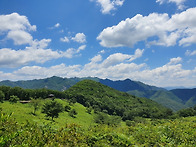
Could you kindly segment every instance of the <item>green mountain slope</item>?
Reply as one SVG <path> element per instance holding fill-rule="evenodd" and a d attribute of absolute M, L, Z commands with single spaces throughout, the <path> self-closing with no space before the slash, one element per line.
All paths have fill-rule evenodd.
<path fill-rule="evenodd" d="M 65 92 L 69 98 L 70 99 L 74 99 L 85 106 L 92 107 L 96 110 L 100 111 L 105 112 L 111 115 L 117 115 L 121 116 L 124 120 L 129 119 L 131 119 L 136 116 L 151 118 L 167 117 L 171 112 L 170 110 L 155 102 L 146 98 L 140 98 L 126 94 L 128 93 L 118 91 L 112 88 L 102 84 L 101 83 L 90 80 L 84 80 L 79 82 L 67 90 Z"/>

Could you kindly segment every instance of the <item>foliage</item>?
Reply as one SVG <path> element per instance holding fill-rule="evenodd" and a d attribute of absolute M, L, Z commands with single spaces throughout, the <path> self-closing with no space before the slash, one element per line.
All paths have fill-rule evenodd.
<path fill-rule="evenodd" d="M 3 102 L 4 98 L 5 100 L 5 95 L 1 90 L 0 93 L 0 102 Z"/>
<path fill-rule="evenodd" d="M 176 113 L 181 117 L 187 117 L 192 116 L 196 116 L 196 105 L 193 107 L 192 107 L 185 109 L 180 110 Z"/>
<path fill-rule="evenodd" d="M 72 108 L 68 105 L 67 104 L 64 108 L 66 112 L 69 112 L 71 109 Z"/>
<path fill-rule="evenodd" d="M 57 102 L 58 101 L 48 101 L 50 102 L 46 102 L 43 106 L 42 111 L 42 113 L 45 113 L 47 117 L 51 117 L 53 121 L 53 118 L 58 118 L 59 114 L 59 113 L 63 111 L 63 105 L 62 104 Z"/>
<path fill-rule="evenodd" d="M 110 115 L 116 115 L 120 116 L 125 120 L 131 120 L 135 117 L 138 116 L 148 118 L 165 118 L 172 114 L 171 110 L 166 108 L 151 100 L 144 98 L 140 98 L 133 96 L 130 95 L 126 93 L 115 90 L 109 87 L 97 82 L 90 80 L 84 80 L 79 82 L 75 85 L 70 88 L 66 91 L 65 92 L 66 96 L 70 101 L 75 100 L 79 103 L 87 107 L 91 107 L 94 109 L 95 113 L 100 112 L 106 112 Z"/>
<path fill-rule="evenodd" d="M 100 124 L 115 125 L 119 125 L 122 120 L 121 117 L 112 115 L 111 116 L 107 114 L 100 112 L 99 113 L 95 115 L 94 120 L 95 122 Z"/>
<path fill-rule="evenodd" d="M 166 120 L 155 120 L 145 119 L 145 121 L 136 122 L 132 120 L 132 125 L 128 126 L 112 126 L 101 124 L 93 126 L 89 126 L 87 130 L 74 123 L 66 124 L 62 127 L 57 129 L 52 128 L 49 124 L 46 124 L 41 126 L 34 123 L 27 122 L 24 124 L 18 124 L 12 117 L 12 115 L 5 114 L 0 110 L 0 146 L 4 147 L 11 146 L 55 146 L 59 147 L 64 146 L 106 146 L 110 147 L 115 146 L 120 146 L 124 147 L 129 146 L 182 146 L 191 147 L 195 146 L 196 130 L 196 117 L 192 117 L 184 119 Z"/>
<path fill-rule="evenodd" d="M 69 116 L 73 117 L 74 119 L 78 113 L 77 112 L 75 109 L 73 109 L 69 111 Z"/>
<path fill-rule="evenodd" d="M 34 109 L 33 112 L 34 116 L 35 115 L 37 110 L 38 110 L 41 105 L 40 100 L 41 102 L 41 98 L 37 99 L 31 99 L 31 102 L 30 103 Z"/>
<path fill-rule="evenodd" d="M 9 102 L 12 103 L 16 103 L 20 100 L 19 99 L 17 96 L 13 95 L 11 96 L 10 97 Z"/>

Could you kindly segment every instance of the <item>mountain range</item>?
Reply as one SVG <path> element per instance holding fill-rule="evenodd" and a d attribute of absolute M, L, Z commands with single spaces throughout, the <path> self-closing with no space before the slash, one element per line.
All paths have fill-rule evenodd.
<path fill-rule="evenodd" d="M 53 76 L 53 77 L 42 79 L 34 80 L 20 81 L 16 81 L 16 82 L 5 80 L 7 81 L 2 81 L 0 82 L 0 86 L 2 85 L 14 87 L 19 87 L 27 89 L 37 89 L 44 88 L 56 90 L 60 91 L 64 91 L 68 89 L 73 86 L 80 81 L 87 79 L 93 80 L 100 83 L 115 89 L 119 91 L 126 92 L 132 95 L 134 95 L 138 97 L 144 97 L 150 99 L 159 103 L 173 110 L 173 111 L 177 111 L 181 109 L 189 107 L 193 107 L 196 103 L 196 88 L 190 89 L 180 89 L 166 90 L 166 89 L 154 86 L 148 85 L 138 81 L 133 81 L 129 79 L 123 80 L 113 81 L 109 79 L 102 79 L 94 77 L 78 78 L 77 77 L 73 78 L 64 78 Z"/>

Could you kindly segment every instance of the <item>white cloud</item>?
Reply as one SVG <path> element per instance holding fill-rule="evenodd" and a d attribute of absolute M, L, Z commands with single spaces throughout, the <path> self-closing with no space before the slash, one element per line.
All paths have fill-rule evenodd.
<path fill-rule="evenodd" d="M 160 4 L 167 3 L 175 3 L 177 5 L 178 9 L 183 10 L 185 7 L 184 3 L 188 0 L 156 0 L 156 2 Z"/>
<path fill-rule="evenodd" d="M 48 39 L 43 39 L 43 40 L 35 42 L 34 43 L 32 47 L 27 47 L 23 50 L 15 50 L 7 48 L 4 48 L 0 49 L 0 67 L 4 67 L 9 68 L 16 67 L 24 65 L 26 65 L 31 62 L 40 63 L 44 63 L 50 60 L 54 59 L 63 58 L 63 57 L 67 58 L 71 58 L 76 55 L 80 53 L 80 51 L 84 50 L 87 47 L 84 45 L 80 46 L 78 49 L 70 48 L 63 52 L 64 51 L 54 51 L 50 49 L 44 49 L 48 46 L 46 45 L 52 40 Z"/>
<path fill-rule="evenodd" d="M 27 32 L 32 31 L 36 31 L 36 27 L 35 25 L 31 25 L 28 20 L 26 16 L 22 16 L 17 13 L 11 13 L 13 14 L 5 15 L 0 15 L 0 33 L 3 34 L 7 34 L 7 39 L 11 39 L 13 40 L 15 45 L 29 44 L 32 43 L 33 39 L 33 37 Z"/>
<path fill-rule="evenodd" d="M 136 59 L 141 57 L 143 55 L 144 49 L 140 50 L 142 49 L 136 49 L 135 54 L 130 56 L 132 57 L 128 60 L 131 61 L 132 61 Z"/>
<path fill-rule="evenodd" d="M 16 45 L 31 44 L 33 40 L 33 37 L 28 33 L 24 31 L 20 30 L 17 30 L 13 31 L 9 31 L 7 37 L 8 39 L 12 39 L 13 40 L 15 45 Z"/>
<path fill-rule="evenodd" d="M 66 43 L 70 42 L 69 38 L 65 36 L 64 38 L 60 38 L 61 43 L 62 42 L 66 42 Z"/>
<path fill-rule="evenodd" d="M 29 30 L 36 31 L 36 26 L 34 25 L 32 26 L 29 22 L 26 16 L 22 16 L 17 13 L 11 13 L 13 14 L 5 15 L 0 15 L 0 32 L 4 32 L 12 30 L 12 31 L 17 30 Z"/>
<path fill-rule="evenodd" d="M 187 50 L 185 54 L 187 56 L 192 56 L 196 55 L 196 50 L 192 51 L 192 52 L 189 50 Z"/>
<path fill-rule="evenodd" d="M 178 58 L 171 58 L 169 64 L 168 62 L 169 65 L 176 64 L 182 62 L 182 58 L 180 57 L 176 57 Z"/>
<path fill-rule="evenodd" d="M 110 14 L 112 10 L 115 10 L 117 8 L 115 7 L 122 6 L 125 0 L 89 0 L 92 1 L 97 1 L 95 2 L 101 6 L 101 12 L 104 14 Z"/>
<path fill-rule="evenodd" d="M 76 42 L 81 43 L 85 43 L 86 41 L 86 37 L 84 33 L 77 33 L 74 38 L 73 36 L 71 39 Z"/>
<path fill-rule="evenodd" d="M 100 39 L 100 44 L 105 47 L 120 47 L 125 46 L 132 47 L 139 42 L 144 41 L 149 45 L 173 46 L 177 44 L 177 41 L 180 46 L 187 46 L 196 43 L 196 8 L 190 8 L 185 11 L 178 14 L 172 15 L 171 19 L 167 14 L 160 14 L 154 13 L 150 14 L 147 16 L 143 16 L 139 14 L 132 18 L 127 18 L 126 20 L 122 21 L 117 25 L 110 27 L 106 28 L 101 32 L 97 38 L 99 41 Z M 151 41 L 147 41 L 150 37 Z M 159 38 L 157 39 L 152 40 L 154 39 L 153 38 Z"/>

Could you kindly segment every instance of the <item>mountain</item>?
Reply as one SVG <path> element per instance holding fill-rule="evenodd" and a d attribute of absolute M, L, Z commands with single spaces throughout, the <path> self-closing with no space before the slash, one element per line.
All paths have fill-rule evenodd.
<path fill-rule="evenodd" d="M 164 118 L 171 114 L 171 110 L 157 103 L 156 102 L 146 98 L 141 98 L 130 95 L 127 93 L 119 91 L 95 81 L 89 80 L 82 80 L 64 92 L 66 93 L 68 98 L 73 100 L 74 99 L 85 106 L 94 108 L 94 110 L 98 110 L 104 112 L 105 112 L 111 115 L 116 115 L 120 116 L 125 120 L 129 119 L 129 120 L 136 116 L 151 118 Z"/>
<path fill-rule="evenodd" d="M 176 89 L 170 90 L 172 93 L 181 99 L 183 104 L 185 104 L 185 106 L 189 107 L 193 107 L 196 103 L 196 88 L 192 88 L 194 89 Z"/>
<path fill-rule="evenodd" d="M 101 83 L 115 89 L 120 91 L 130 93 L 128 94 L 134 95 L 138 97 L 144 97 L 155 101 L 175 111 L 179 111 L 178 110 L 196 105 L 196 88 L 194 89 L 181 89 L 167 90 L 163 88 L 148 85 L 138 81 L 133 81 L 129 79 L 123 80 L 114 81 L 107 79 L 102 79 L 90 77 L 82 78 L 62 78 L 54 76 L 53 77 L 44 79 L 33 80 L 21 81 L 11 82 L 13 81 L 4 81 L 0 82 L 0 86 L 3 85 L 14 87 L 18 86 L 19 87 L 27 89 L 38 89 L 42 88 L 51 89 L 55 90 L 62 91 L 66 90 L 73 86 L 80 81 L 87 79 L 93 80 Z"/>
<path fill-rule="evenodd" d="M 78 82 L 84 79 L 91 79 L 97 81 L 97 78 L 93 78 L 89 77 L 85 78 L 63 78 L 54 76 L 52 77 L 43 79 L 39 79 L 23 81 L 16 81 L 16 82 L 5 80 L 7 81 L 2 81 L 0 82 L 0 86 L 5 85 L 5 86 L 16 87 L 20 87 L 26 89 L 38 89 L 43 88 L 50 89 L 54 90 L 63 91 L 69 88 L 74 85 Z"/>
<path fill-rule="evenodd" d="M 130 79 L 123 80 L 113 81 L 108 79 L 102 80 L 104 79 L 100 79 L 99 82 L 103 84 L 118 90 L 121 91 L 126 92 L 134 90 L 144 91 L 155 90 L 164 90 L 166 89 L 156 87 L 154 86 L 147 85 L 141 82 L 135 81 L 130 80 Z"/>

